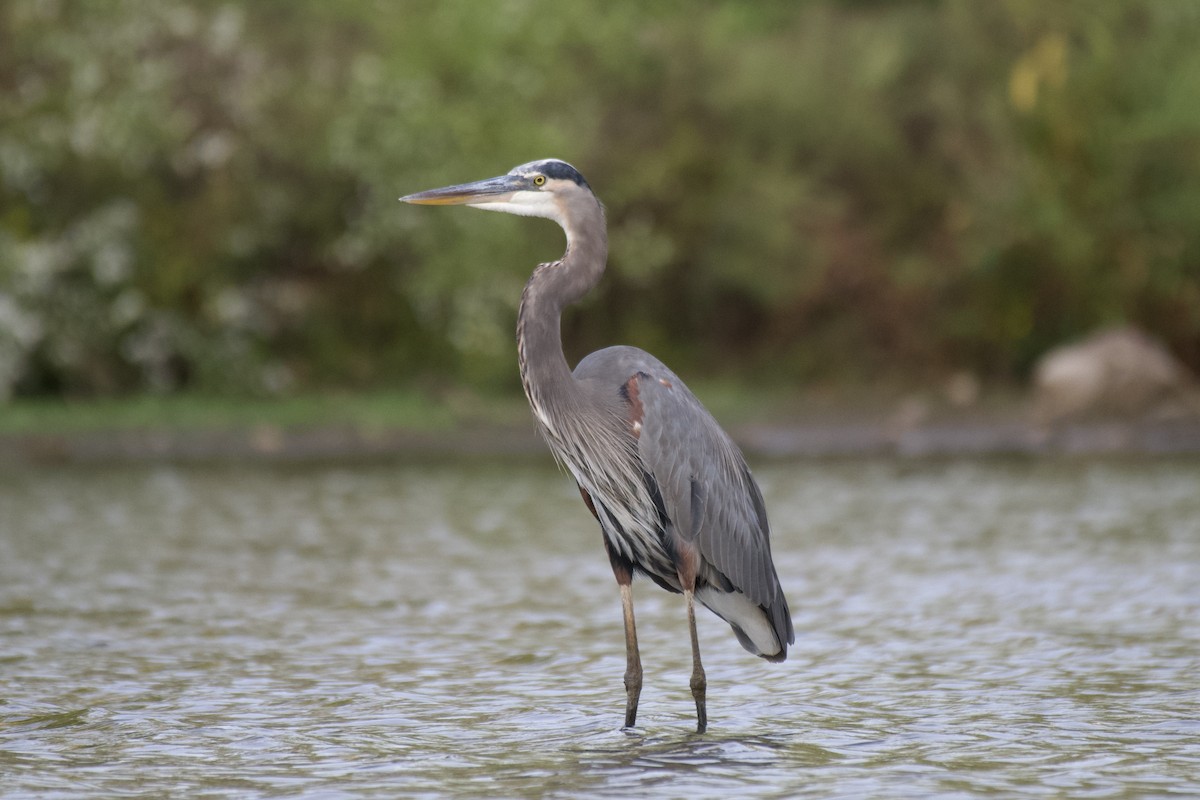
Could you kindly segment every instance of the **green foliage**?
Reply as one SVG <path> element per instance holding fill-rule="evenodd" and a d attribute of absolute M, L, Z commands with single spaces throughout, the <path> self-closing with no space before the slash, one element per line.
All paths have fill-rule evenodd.
<path fill-rule="evenodd" d="M 689 373 L 745 370 L 783 380 L 891 373 L 919 375 L 966 367 L 996 379 L 1018 377 L 1046 347 L 1107 322 L 1133 321 L 1165 338 L 1193 365 L 1200 366 L 1200 31 L 1200 7 L 1171 0 L 1024 2 L 607 3 L 281 2 L 260 3 L 6 0 L 0 11 L 0 394 L 108 394 L 132 391 L 277 392 L 296 386 L 376 386 L 430 376 L 513 387 L 512 324 L 522 281 L 534 263 L 557 256 L 562 238 L 548 223 L 398 206 L 399 194 L 502 172 L 515 163 L 554 154 L 579 165 L 608 206 L 612 246 L 610 275 L 585 310 L 568 317 L 575 354 L 618 340 L 646 346 Z"/>
<path fill-rule="evenodd" d="M 391 391 L 326 394 L 298 394 L 285 397 L 251 398 L 223 395 L 195 395 L 184 392 L 167 395 L 145 394 L 119 398 L 89 398 L 78 402 L 62 398 L 20 398 L 9 403 L 0 417 L 0 434 L 63 434 L 133 430 L 182 431 L 272 431 L 314 429 L 338 429 L 370 435 L 378 431 L 442 431 L 474 421 L 479 415 L 469 405 L 440 402 L 419 391 Z M 516 407 L 522 418 L 527 414 L 524 408 Z M 496 413 L 501 422 L 508 420 Z"/>

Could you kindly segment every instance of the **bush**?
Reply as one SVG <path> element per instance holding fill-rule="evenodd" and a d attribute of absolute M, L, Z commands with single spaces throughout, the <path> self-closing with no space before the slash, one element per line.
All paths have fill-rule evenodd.
<path fill-rule="evenodd" d="M 423 378 L 515 387 L 511 332 L 521 283 L 534 263 L 560 253 L 561 238 L 551 225 L 465 212 L 398 207 L 400 193 L 501 173 L 516 163 L 554 154 L 579 165 L 608 206 L 611 272 L 584 313 L 567 317 L 574 355 L 617 340 L 646 346 L 687 372 L 741 371 L 778 380 L 858 377 L 888 372 L 912 378 L 964 367 L 994 379 L 1017 379 L 1048 346 L 1104 323 L 1135 322 L 1166 339 L 1191 366 L 1200 366 L 1200 146 L 1200 7 L 1165 0 L 1029 3 L 710 2 L 639 5 L 516 0 L 494 7 L 432 2 L 87 3 L 8 0 L 0 15 L 0 395 L 178 390 L 261 392 L 301 387 L 374 385 Z"/>

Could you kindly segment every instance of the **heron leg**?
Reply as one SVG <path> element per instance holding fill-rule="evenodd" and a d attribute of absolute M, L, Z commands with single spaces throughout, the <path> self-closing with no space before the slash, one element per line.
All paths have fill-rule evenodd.
<path fill-rule="evenodd" d="M 620 583 L 624 623 L 627 663 L 624 679 L 627 697 L 624 727 L 631 728 L 635 726 L 638 705 L 643 679 L 643 674 L 638 645 L 630 580 Z"/>
<path fill-rule="evenodd" d="M 638 646 L 631 585 L 633 573 L 633 564 L 616 551 L 606 535 L 602 535 L 605 548 L 610 560 L 610 564 L 620 589 L 623 615 L 627 662 L 624 678 L 627 700 L 624 728 L 632 728 L 635 724 L 639 699 L 643 681 L 643 673 Z M 599 520 L 594 504 L 590 496 L 583 488 L 579 487 L 580 493 L 592 514 Z"/>
<path fill-rule="evenodd" d="M 687 607 L 689 629 L 693 659 L 693 668 L 690 685 L 696 706 L 697 714 L 697 733 L 705 733 L 707 725 L 706 700 L 706 676 L 701 661 L 696 624 L 694 598 L 693 592 L 689 590 L 684 591 Z"/>

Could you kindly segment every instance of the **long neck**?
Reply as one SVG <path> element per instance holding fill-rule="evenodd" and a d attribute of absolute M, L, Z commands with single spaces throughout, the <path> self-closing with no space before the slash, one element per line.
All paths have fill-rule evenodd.
<path fill-rule="evenodd" d="M 561 313 L 564 308 L 580 299 L 597 284 L 604 271 L 607 255 L 606 227 L 602 208 L 592 196 L 580 198 L 565 209 L 563 226 L 567 236 L 567 248 L 562 260 L 537 266 L 525 287 L 518 314 L 517 337 L 522 384 L 535 413 L 543 423 L 550 427 L 546 417 L 548 407 L 555 402 L 569 402 L 578 390 L 563 352 L 561 336 Z"/>

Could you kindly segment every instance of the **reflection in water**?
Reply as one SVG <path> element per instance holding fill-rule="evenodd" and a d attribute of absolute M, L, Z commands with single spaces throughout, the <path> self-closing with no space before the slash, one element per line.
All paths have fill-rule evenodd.
<path fill-rule="evenodd" d="M 766 467 L 758 472 L 772 512 L 776 562 L 796 615 L 798 642 L 787 663 L 772 666 L 743 652 L 724 624 L 707 614 L 700 621 L 710 685 L 710 733 L 694 735 L 683 602 L 646 584 L 635 587 L 646 675 L 639 728 L 622 732 L 624 658 L 619 601 L 599 540 L 568 479 L 549 470 L 502 467 L 145 468 L 0 472 L 0 777 L 6 796 L 158 794 L 521 796 L 886 796 L 1200 794 L 1200 590 L 1200 463 L 838 462 Z"/>

